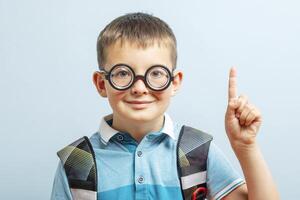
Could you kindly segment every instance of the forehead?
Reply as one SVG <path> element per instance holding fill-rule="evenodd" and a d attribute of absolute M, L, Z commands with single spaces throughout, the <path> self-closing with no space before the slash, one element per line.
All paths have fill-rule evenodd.
<path fill-rule="evenodd" d="M 115 65 L 119 63 L 123 63 L 128 65 L 132 67 L 136 71 L 144 71 L 148 68 L 154 65 L 162 65 L 172 69 L 171 52 L 170 48 L 165 45 L 155 42 L 152 44 L 145 47 L 140 46 L 137 44 L 126 41 L 122 42 L 118 41 L 110 46 L 106 49 L 106 61 L 105 70 L 109 70 Z"/>

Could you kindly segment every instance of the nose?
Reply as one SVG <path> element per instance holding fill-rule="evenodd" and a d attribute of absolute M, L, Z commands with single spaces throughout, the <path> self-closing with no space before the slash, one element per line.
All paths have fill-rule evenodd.
<path fill-rule="evenodd" d="M 131 90 L 132 94 L 139 95 L 143 94 L 147 94 L 149 93 L 148 89 L 142 79 L 138 79 L 138 81 L 137 79 L 133 85 L 132 84 Z"/>

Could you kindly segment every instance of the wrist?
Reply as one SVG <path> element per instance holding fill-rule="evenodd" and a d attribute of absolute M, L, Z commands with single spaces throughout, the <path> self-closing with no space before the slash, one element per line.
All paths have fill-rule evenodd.
<path fill-rule="evenodd" d="M 243 143 L 238 141 L 238 142 L 231 143 L 231 146 L 233 150 L 235 153 L 235 154 L 239 155 L 240 154 L 244 154 L 244 155 L 249 153 L 256 152 L 259 148 L 257 141 L 253 141 L 252 143 Z"/>

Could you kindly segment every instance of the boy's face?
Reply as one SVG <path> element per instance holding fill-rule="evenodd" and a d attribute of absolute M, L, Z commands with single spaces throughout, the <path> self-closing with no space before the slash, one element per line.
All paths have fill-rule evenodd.
<path fill-rule="evenodd" d="M 148 88 L 146 86 L 142 80 L 137 80 L 129 89 L 121 91 L 114 89 L 104 77 L 103 73 L 95 72 L 93 78 L 95 84 L 100 95 L 104 97 L 108 97 L 108 99 L 114 115 L 127 121 L 146 122 L 157 119 L 163 115 L 169 105 L 171 97 L 174 95 L 179 88 L 182 80 L 182 72 L 174 72 L 174 80 L 169 87 L 162 91 L 155 91 Z M 119 42 L 118 42 L 106 49 L 107 55 L 107 61 L 104 67 L 106 71 L 109 71 L 114 65 L 122 63 L 130 66 L 134 71 L 136 75 L 144 75 L 147 69 L 154 65 L 162 65 L 167 67 L 172 73 L 172 64 L 170 54 L 170 50 L 162 45 L 160 47 L 156 44 L 145 49 L 138 47 L 127 42 L 123 43 L 122 48 Z"/>

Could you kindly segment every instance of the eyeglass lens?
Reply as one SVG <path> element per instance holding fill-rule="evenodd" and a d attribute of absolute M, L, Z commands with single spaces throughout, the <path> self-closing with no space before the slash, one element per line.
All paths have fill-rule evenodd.
<path fill-rule="evenodd" d="M 170 76 L 168 71 L 164 67 L 158 66 L 154 66 L 149 69 L 146 73 L 146 74 L 145 78 L 150 88 L 158 90 L 163 88 L 168 84 L 170 80 Z M 132 69 L 127 66 L 120 65 L 112 69 L 112 70 L 109 77 L 111 81 L 112 84 L 116 87 L 120 89 L 126 88 L 130 86 L 134 80 L 134 73 Z"/>

